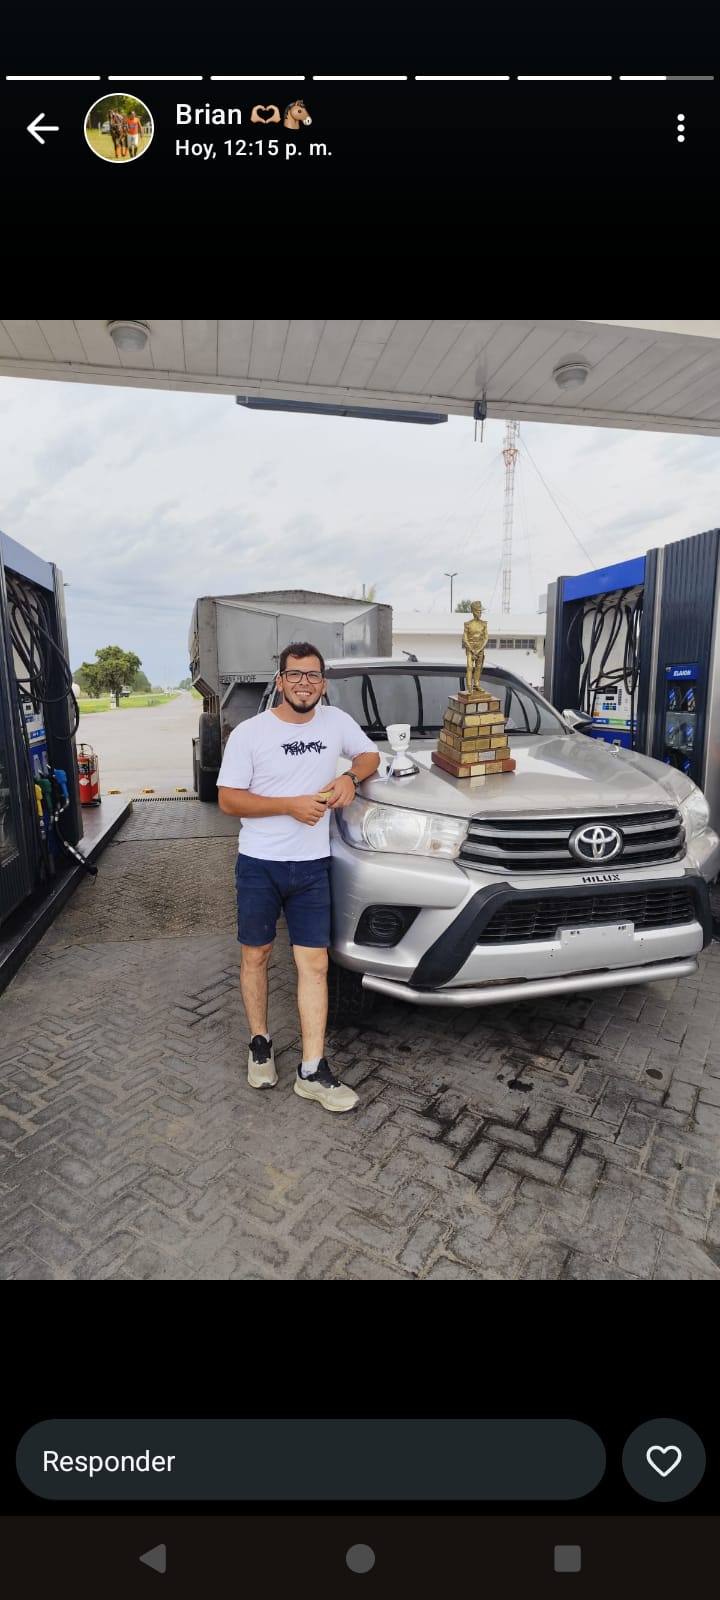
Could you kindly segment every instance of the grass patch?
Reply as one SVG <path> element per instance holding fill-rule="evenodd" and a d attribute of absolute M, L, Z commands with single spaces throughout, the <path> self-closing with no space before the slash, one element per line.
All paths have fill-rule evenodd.
<path fill-rule="evenodd" d="M 88 142 L 96 152 L 117 165 L 127 165 L 136 159 L 148 142 L 141 133 L 137 154 L 133 157 L 121 154 L 115 157 L 113 141 L 109 133 L 104 133 L 97 129 L 92 129 L 87 132 Z"/>
<path fill-rule="evenodd" d="M 144 694 L 132 695 L 126 698 L 121 698 L 119 709 L 132 709 L 157 705 L 167 703 L 177 697 L 177 692 L 167 694 Z"/>
<path fill-rule="evenodd" d="M 177 693 L 152 695 L 144 694 L 133 695 L 121 699 L 119 709 L 130 709 L 145 708 L 167 703 L 177 697 Z M 110 700 L 106 698 L 96 700 L 80 699 L 78 703 L 82 716 L 110 710 Z"/>

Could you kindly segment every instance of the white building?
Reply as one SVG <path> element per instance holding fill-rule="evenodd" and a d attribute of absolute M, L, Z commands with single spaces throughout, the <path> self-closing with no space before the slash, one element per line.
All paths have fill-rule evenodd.
<path fill-rule="evenodd" d="M 504 665 L 542 692 L 544 676 L 545 614 L 493 613 L 485 616 L 488 626 L 488 642 L 484 660 L 491 665 Z M 393 610 L 393 656 L 401 657 L 405 651 L 414 654 L 419 658 L 465 661 L 465 654 L 462 644 L 462 632 L 469 613 L 443 612 L 402 612 Z"/>

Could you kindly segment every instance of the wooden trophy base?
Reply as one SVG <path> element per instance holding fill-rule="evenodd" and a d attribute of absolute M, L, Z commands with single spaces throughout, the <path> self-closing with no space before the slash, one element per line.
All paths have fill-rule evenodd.
<path fill-rule="evenodd" d="M 468 778 L 514 771 L 516 763 L 510 756 L 504 717 L 500 713 L 500 701 L 487 695 L 463 691 L 449 699 L 437 748 L 432 754 L 432 762 L 457 777 Z"/>

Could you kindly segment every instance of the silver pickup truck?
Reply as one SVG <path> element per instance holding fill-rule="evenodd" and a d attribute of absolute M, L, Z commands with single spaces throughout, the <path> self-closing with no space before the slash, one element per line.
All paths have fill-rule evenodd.
<path fill-rule="evenodd" d="M 460 780 L 431 763 L 449 697 L 464 687 L 463 669 L 456 664 L 378 659 L 327 662 L 327 702 L 345 709 L 377 743 L 383 757 L 378 774 L 364 783 L 350 806 L 331 814 L 333 918 L 330 977 L 331 1019 L 347 1021 L 364 1013 L 374 992 L 420 1005 L 473 1006 L 685 976 L 697 971 L 697 955 L 712 937 L 709 886 L 720 869 L 720 840 L 709 824 L 708 806 L 700 790 L 679 771 L 653 759 L 590 738 L 567 723 L 538 693 L 509 671 L 487 666 L 482 687 L 501 701 L 516 771 Z M 419 770 L 411 777 L 386 776 L 391 757 L 386 729 L 393 724 L 411 725 L 410 752 Z M 262 708 L 278 699 L 269 684 Z"/>

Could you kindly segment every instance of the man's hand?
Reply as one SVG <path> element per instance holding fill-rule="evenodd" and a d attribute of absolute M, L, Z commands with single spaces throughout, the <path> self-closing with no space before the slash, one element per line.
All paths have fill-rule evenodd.
<path fill-rule="evenodd" d="M 288 802 L 287 813 L 299 822 L 312 826 L 326 813 L 327 803 L 316 795 L 295 796 Z"/>
<path fill-rule="evenodd" d="M 341 808 L 350 804 L 355 797 L 355 786 L 346 773 L 335 779 L 329 790 L 327 803 L 328 809 Z"/>

